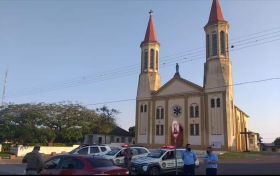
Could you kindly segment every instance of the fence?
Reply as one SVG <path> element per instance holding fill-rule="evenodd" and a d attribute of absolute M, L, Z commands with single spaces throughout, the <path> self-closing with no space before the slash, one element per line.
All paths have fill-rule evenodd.
<path fill-rule="evenodd" d="M 40 151 L 40 153 L 49 154 L 53 153 L 51 152 L 61 153 L 65 152 L 69 152 L 78 147 L 80 146 L 78 145 L 72 145 L 74 146 L 66 147 L 68 146 L 63 147 L 49 146 L 41 146 Z M 11 146 L 10 149 L 10 153 L 11 153 L 17 156 L 25 156 L 25 155 L 33 150 L 34 146 L 27 146 L 19 145 L 17 146 Z"/>

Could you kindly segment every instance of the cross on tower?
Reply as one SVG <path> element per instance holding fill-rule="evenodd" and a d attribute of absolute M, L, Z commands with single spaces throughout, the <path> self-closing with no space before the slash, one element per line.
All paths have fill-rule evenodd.
<path fill-rule="evenodd" d="M 151 9 L 149 13 L 150 15 L 151 17 L 153 12 Z"/>
<path fill-rule="evenodd" d="M 244 152 L 250 152 L 248 151 L 248 147 L 247 140 L 248 134 L 251 134 L 251 132 L 247 132 L 247 128 L 245 128 L 244 132 L 241 132 L 239 133 L 245 135 L 245 141 L 246 145 L 245 143 L 246 147 L 246 151 Z"/>

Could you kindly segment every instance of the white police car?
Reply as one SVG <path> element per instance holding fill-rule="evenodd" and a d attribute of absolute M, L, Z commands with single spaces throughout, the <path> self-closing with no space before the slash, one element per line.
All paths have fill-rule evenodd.
<path fill-rule="evenodd" d="M 127 145 L 123 145 L 122 147 L 116 148 L 112 150 L 106 154 L 101 157 L 103 157 L 112 161 L 115 165 L 119 166 L 123 166 L 124 164 L 124 156 L 123 151 L 126 149 Z M 148 155 L 150 153 L 149 150 L 142 146 L 133 145 L 129 147 L 132 149 L 133 153 L 132 161 L 140 157 L 144 157 Z"/>
<path fill-rule="evenodd" d="M 145 157 L 142 157 L 137 159 L 132 162 L 131 167 L 131 171 L 138 174 L 158 175 L 162 173 L 169 172 L 173 172 L 176 170 L 175 157 L 175 150 L 174 146 L 165 146 L 161 149 L 159 149 L 154 151 L 150 153 Z M 177 148 L 177 155 L 176 153 L 177 159 L 177 163 L 178 171 L 182 171 L 184 164 L 181 155 L 184 150 L 187 150 L 184 148 Z M 199 166 L 199 162 L 197 159 L 195 163 L 197 169 Z"/>

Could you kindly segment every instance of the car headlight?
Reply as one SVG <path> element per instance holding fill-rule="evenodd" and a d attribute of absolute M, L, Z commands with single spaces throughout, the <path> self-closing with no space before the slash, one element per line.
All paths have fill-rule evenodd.
<path fill-rule="evenodd" d="M 147 171 L 148 167 L 148 164 L 144 164 L 142 168 L 143 168 L 143 171 Z"/>
<path fill-rule="evenodd" d="M 129 175 L 129 171 L 128 172 L 127 170 L 126 175 Z"/>

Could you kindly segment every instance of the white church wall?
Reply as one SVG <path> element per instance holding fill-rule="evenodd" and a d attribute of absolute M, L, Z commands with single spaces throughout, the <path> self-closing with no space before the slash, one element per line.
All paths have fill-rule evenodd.
<path fill-rule="evenodd" d="M 166 128 L 165 119 L 169 117 L 165 117 L 166 108 L 165 106 L 165 102 L 164 100 L 160 100 L 155 102 L 155 107 L 154 109 L 155 113 L 156 116 L 157 112 L 157 108 L 162 107 L 164 110 L 164 118 L 162 119 L 156 119 L 155 122 L 155 127 L 154 127 L 156 130 L 156 125 L 163 125 L 163 130 L 164 128 L 163 132 L 164 134 L 159 136 L 156 135 L 155 138 L 155 143 L 158 144 L 165 144 L 165 131 Z M 157 118 L 157 117 L 158 116 L 154 117 Z"/>
<path fill-rule="evenodd" d="M 223 101 L 224 102 L 223 98 L 222 93 L 214 93 L 216 94 L 212 94 L 208 95 L 208 111 L 209 123 L 210 135 L 219 135 L 224 134 L 224 115 L 223 111 L 224 107 Z M 214 99 L 215 101 L 215 108 L 212 108 L 211 105 L 211 99 Z M 217 107 L 217 99 L 220 98 L 220 107 Z"/>
<path fill-rule="evenodd" d="M 213 143 L 221 143 L 222 146 L 226 145 L 225 144 L 224 139 L 224 135 L 210 135 L 210 139 L 209 137 L 211 146 Z"/>
<path fill-rule="evenodd" d="M 147 135 L 138 135 L 138 143 L 147 143 L 148 139 Z"/>
<path fill-rule="evenodd" d="M 170 99 L 168 103 L 168 111 L 169 109 L 168 118 L 168 126 L 169 128 L 171 124 L 173 119 L 177 119 L 177 121 L 181 124 L 185 131 L 184 122 L 185 124 L 185 116 L 186 118 L 184 100 L 183 98 L 173 98 L 175 99 Z M 172 111 L 172 107 L 177 105 L 181 107 L 181 114 L 179 117 L 175 117 L 171 114 L 173 113 Z"/>
<path fill-rule="evenodd" d="M 200 97 L 190 97 L 188 100 L 188 109 L 189 109 L 187 117 L 188 117 L 188 127 L 187 125 L 186 130 L 189 130 L 188 135 L 188 143 L 192 144 L 193 145 L 201 145 L 201 132 L 202 134 L 201 127 L 201 106 Z M 190 133 L 190 124 L 198 124 L 199 126 L 199 135 L 197 136 L 191 136 Z M 190 117 L 190 107 L 193 106 L 197 106 L 195 105 L 199 106 L 199 117 Z M 194 110 L 194 115 L 195 113 L 195 108 Z"/>
<path fill-rule="evenodd" d="M 165 144 L 165 136 L 155 136 L 155 144 Z"/>
<path fill-rule="evenodd" d="M 167 95 L 178 94 L 180 93 L 193 91 L 197 92 L 198 91 L 193 88 L 187 85 L 181 81 L 180 80 L 176 80 L 164 90 L 158 94 L 158 96 Z"/>

